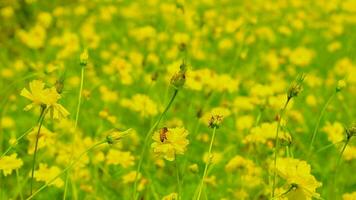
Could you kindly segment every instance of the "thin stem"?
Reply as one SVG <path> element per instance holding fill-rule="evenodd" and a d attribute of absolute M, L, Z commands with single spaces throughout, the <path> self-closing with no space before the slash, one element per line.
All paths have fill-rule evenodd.
<path fill-rule="evenodd" d="M 282 118 L 284 114 L 289 102 L 290 102 L 291 98 L 287 98 L 287 100 L 283 108 L 280 112 L 279 118 L 278 121 L 276 133 L 275 138 L 274 158 L 274 168 L 273 172 L 272 187 L 272 198 L 274 198 L 275 191 L 276 177 L 276 168 L 277 156 L 279 148 L 279 132 L 281 124 Z"/>
<path fill-rule="evenodd" d="M 291 157 L 289 145 L 287 145 L 286 148 L 286 154 L 288 158 Z"/>
<path fill-rule="evenodd" d="M 78 101 L 76 113 L 75 122 L 75 128 L 77 127 L 79 118 L 80 108 L 81 106 L 82 94 L 84 82 L 84 75 L 85 67 L 82 67 L 81 70 L 81 79 L 79 91 L 78 97 Z"/>
<path fill-rule="evenodd" d="M 18 170 L 16 170 L 16 175 L 17 185 L 18 191 L 17 191 L 20 195 L 20 199 L 23 200 L 23 195 L 21 187 L 22 184 L 20 183 L 20 179 Z"/>
<path fill-rule="evenodd" d="M 201 196 L 202 189 L 204 185 L 205 177 L 206 177 L 209 165 L 211 162 L 211 154 L 212 148 L 215 138 L 216 130 L 216 126 L 215 128 L 214 126 L 213 131 L 212 140 L 211 138 L 208 154 L 208 160 L 205 165 L 203 176 L 199 187 L 199 191 L 198 193 L 197 200 L 200 200 Z"/>
<path fill-rule="evenodd" d="M 255 124 L 254 126 L 257 127 L 261 119 L 263 113 L 263 109 L 261 108 L 260 107 L 258 115 L 256 119 Z"/>
<path fill-rule="evenodd" d="M 32 194 L 25 200 L 29 200 L 31 199 L 40 192 L 51 184 L 58 178 L 69 170 L 78 162 L 79 162 L 82 157 L 90 151 L 103 144 L 108 142 L 105 140 L 102 141 L 95 144 L 79 155 L 77 159 L 76 159 L 68 166 L 63 170 L 56 176 L 53 178 Z"/>
<path fill-rule="evenodd" d="M 75 119 L 74 130 L 76 130 L 78 123 L 80 110 L 82 97 L 82 93 L 84 81 L 84 76 L 85 66 L 82 66 L 81 69 L 81 79 L 79 91 L 78 98 L 78 102 L 77 106 Z M 65 185 L 63 197 L 63 200 L 67 199 L 66 198 L 68 187 L 69 178 L 70 174 L 70 170 L 69 169 L 66 175 L 65 184 Z M 71 156 L 69 162 L 70 163 L 73 157 L 74 144 L 72 142 L 71 152 Z"/>
<path fill-rule="evenodd" d="M 335 187 L 335 185 L 337 181 L 337 177 L 339 170 L 341 162 L 341 159 L 346 148 L 350 140 L 350 138 L 348 138 L 346 139 L 341 151 L 340 152 L 339 156 L 338 157 L 335 169 L 334 178 L 332 182 L 332 190 L 333 194 L 332 197 L 334 196 L 335 198 L 337 191 L 334 191 L 338 188 Z"/>
<path fill-rule="evenodd" d="M 41 129 L 46 113 L 46 109 L 45 107 L 41 107 L 41 111 L 40 118 L 39 122 L 38 129 L 36 136 L 36 140 L 35 145 L 33 159 L 32 163 L 31 180 L 31 184 L 30 182 L 31 187 L 30 194 L 32 194 L 33 188 L 33 182 L 35 166 L 37 154 L 38 144 Z"/>
<path fill-rule="evenodd" d="M 309 148 L 308 155 L 308 159 L 311 154 L 313 149 L 313 147 L 314 143 L 317 135 L 321 120 L 327 108 L 331 102 L 332 100 L 335 96 L 337 92 L 333 92 L 333 94 L 332 94 L 324 105 L 320 113 L 315 127 L 313 133 L 311 141 Z"/>
<path fill-rule="evenodd" d="M 29 134 L 31 132 L 32 128 L 29 129 L 23 134 L 17 138 L 16 137 L 16 141 L 8 147 L 4 153 L 0 156 L 0 159 L 6 155 L 7 155 L 8 152 L 13 149 L 16 144 L 18 144 L 19 141 L 23 139 L 22 138 Z"/>
<path fill-rule="evenodd" d="M 317 151 L 315 152 L 318 153 L 319 153 L 329 148 L 334 146 L 335 145 L 336 145 L 345 141 L 346 140 L 341 140 L 341 141 L 334 143 L 329 144 L 321 148 Z"/>
<path fill-rule="evenodd" d="M 179 172 L 179 168 L 178 163 L 176 157 L 175 160 L 175 164 L 176 172 L 177 186 L 178 200 L 181 199 L 182 194 L 181 193 L 181 185 Z"/>
<path fill-rule="evenodd" d="M 146 134 L 144 143 L 140 156 L 139 162 L 136 170 L 137 174 L 139 174 L 141 170 L 144 156 L 148 143 L 150 137 L 157 127 L 161 121 L 164 116 L 171 106 L 173 102 L 176 97 L 179 90 L 177 89 L 175 89 L 173 94 L 169 102 L 164 110 L 161 114 L 158 119 Z M 136 176 L 135 179 L 133 193 L 133 199 L 136 200 L 138 196 L 137 192 L 137 188 L 138 176 Z"/>

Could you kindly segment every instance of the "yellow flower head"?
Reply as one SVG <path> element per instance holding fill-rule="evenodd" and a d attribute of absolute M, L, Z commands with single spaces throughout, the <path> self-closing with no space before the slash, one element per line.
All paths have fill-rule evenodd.
<path fill-rule="evenodd" d="M 181 127 L 182 128 L 162 128 L 161 130 L 157 131 L 154 133 L 152 138 L 154 141 L 151 146 L 156 154 L 163 157 L 167 160 L 171 161 L 175 160 L 175 156 L 178 154 L 184 154 L 189 143 L 188 139 L 186 139 L 187 135 L 189 134 L 187 130 Z"/>
<path fill-rule="evenodd" d="M 120 165 L 124 168 L 127 168 L 133 165 L 134 165 L 134 161 L 135 159 L 133 155 L 129 152 L 121 151 L 113 149 L 110 149 L 106 157 L 107 163 L 107 164 Z"/>
<path fill-rule="evenodd" d="M 43 108 L 47 108 L 53 119 L 58 119 L 68 117 L 69 113 L 63 106 L 56 102 L 61 98 L 61 96 L 57 91 L 55 87 L 47 88 L 45 88 L 45 84 L 40 80 L 35 80 L 30 82 L 29 87 L 30 85 L 30 91 L 25 88 L 21 91 L 21 96 L 23 96 L 27 98 L 32 101 L 32 103 L 26 106 L 24 110 L 27 111 L 34 107 L 35 106 L 40 106 Z"/>
<path fill-rule="evenodd" d="M 85 49 L 80 55 L 80 63 L 82 66 L 86 66 L 88 61 L 89 56 L 88 53 L 87 49 Z"/>
<path fill-rule="evenodd" d="M 5 177 L 6 176 L 11 174 L 13 170 L 19 169 L 23 164 L 23 161 L 20 159 L 16 158 L 17 156 L 17 154 L 16 153 L 9 156 L 5 156 L 1 158 L 0 159 L 0 170 L 2 170 Z"/>
<path fill-rule="evenodd" d="M 156 104 L 149 96 L 142 94 L 136 94 L 130 99 L 124 99 L 120 102 L 122 106 L 139 113 L 143 117 L 147 117 L 156 115 L 158 113 L 158 109 Z"/>
<path fill-rule="evenodd" d="M 23 96 L 27 98 L 32 101 L 32 103 L 26 106 L 25 109 L 26 111 L 31 109 L 32 107 L 37 105 L 40 106 L 45 104 L 47 96 L 46 98 L 47 93 L 48 95 L 48 91 L 49 90 L 45 89 L 45 84 L 40 80 L 34 80 L 29 83 L 30 91 L 25 88 L 21 91 L 21 96 Z"/>
<path fill-rule="evenodd" d="M 314 197 L 318 198 L 320 195 L 315 190 L 323 184 L 319 183 L 311 173 L 311 169 L 310 165 L 306 162 L 298 159 L 290 158 L 281 158 L 277 160 L 276 169 L 277 174 L 285 180 L 287 184 L 286 193 L 285 191 L 284 196 L 291 200 L 296 200 L 301 199 L 310 200 Z M 275 167 L 271 166 L 272 170 Z"/>
<path fill-rule="evenodd" d="M 40 163 L 39 168 L 39 169 L 34 172 L 34 178 L 38 181 L 42 181 L 46 183 L 47 184 L 51 182 L 52 180 L 53 179 L 61 173 L 61 172 L 60 168 L 56 166 L 48 167 L 47 164 Z M 59 188 L 61 188 L 64 184 L 63 180 L 59 177 L 55 179 L 50 185 L 53 185 Z"/>
<path fill-rule="evenodd" d="M 137 173 L 136 171 L 131 171 L 122 177 L 123 181 L 124 184 L 133 183 L 135 180 L 137 175 L 137 179 L 141 179 L 141 175 L 142 177 L 141 173 Z"/>
<path fill-rule="evenodd" d="M 167 195 L 162 198 L 162 200 L 178 200 L 178 194 L 176 193 L 172 193 L 168 195 Z"/>
<path fill-rule="evenodd" d="M 214 128 L 214 127 L 218 128 L 224 119 L 226 117 L 230 115 L 231 113 L 229 109 L 221 107 L 218 107 L 211 110 L 211 111 L 203 115 L 202 119 L 204 123 L 206 123 L 210 128 Z"/>
<path fill-rule="evenodd" d="M 54 139 L 55 135 L 55 134 L 46 128 L 47 127 L 42 126 L 40 132 L 38 136 L 38 149 L 40 149 L 46 147 L 46 146 L 49 147 L 55 143 Z M 38 126 L 35 126 L 32 130 L 27 136 L 27 138 L 29 141 L 28 152 L 29 154 L 33 154 L 34 152 L 35 146 L 38 130 Z"/>

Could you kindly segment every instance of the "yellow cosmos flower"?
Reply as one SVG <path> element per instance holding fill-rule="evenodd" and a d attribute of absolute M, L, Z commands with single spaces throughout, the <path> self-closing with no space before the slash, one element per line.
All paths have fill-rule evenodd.
<path fill-rule="evenodd" d="M 107 163 L 107 164 L 120 165 L 124 168 L 130 167 L 130 166 L 134 165 L 134 161 L 135 159 L 130 152 L 126 152 L 113 149 L 110 149 L 106 157 Z"/>
<path fill-rule="evenodd" d="M 315 190 L 323 184 L 319 183 L 311 173 L 311 169 L 310 165 L 306 162 L 298 159 L 290 158 L 281 158 L 277 160 L 277 174 L 285 180 L 287 184 L 286 191 L 281 196 L 286 197 L 290 200 L 311 200 L 314 196 L 314 198 L 318 198 L 321 196 Z M 272 170 L 275 167 L 271 166 Z"/>
<path fill-rule="evenodd" d="M 356 190 L 355 192 L 343 194 L 342 199 L 345 200 L 355 200 L 356 198 Z"/>
<path fill-rule="evenodd" d="M 37 181 L 42 181 L 48 184 L 48 183 L 52 181 L 52 179 L 56 177 L 61 172 L 60 168 L 56 166 L 48 167 L 47 164 L 41 163 L 40 162 L 39 169 L 34 172 L 34 177 L 36 180 Z M 63 180 L 60 178 L 58 178 L 49 185 L 53 185 L 59 188 L 61 188 L 64 184 Z M 31 177 L 31 174 L 30 175 Z"/>
<path fill-rule="evenodd" d="M 178 154 L 184 154 L 189 143 L 188 139 L 186 139 L 187 135 L 189 134 L 187 130 L 181 127 L 179 128 L 162 128 L 161 130 L 157 131 L 154 133 L 152 138 L 154 141 L 151 146 L 153 149 L 154 153 L 155 153 L 159 156 L 161 156 L 167 160 L 171 161 L 175 160 L 175 156 Z"/>
<path fill-rule="evenodd" d="M 16 158 L 17 156 L 17 154 L 15 153 L 9 156 L 5 156 L 2 158 L 0 158 L 0 170 L 2 170 L 5 177 L 6 176 L 11 174 L 13 170 L 19 169 L 23 164 L 23 161 L 20 159 Z"/>
<path fill-rule="evenodd" d="M 138 180 L 139 178 L 140 180 L 142 176 L 141 173 L 137 173 L 136 171 L 132 171 L 130 172 L 125 175 L 123 175 L 122 179 L 124 184 L 125 184 L 133 183 L 135 180 L 137 175 Z"/>
<path fill-rule="evenodd" d="M 57 119 L 68 117 L 69 113 L 63 106 L 56 102 L 61 98 L 61 96 L 57 91 L 55 87 L 49 88 L 45 88 L 45 84 L 40 80 L 35 80 L 30 82 L 29 87 L 30 87 L 30 91 L 25 88 L 21 91 L 21 96 L 23 96 L 27 98 L 33 102 L 24 108 L 25 112 L 31 109 L 35 106 L 39 106 L 46 107 L 50 113 L 52 118 Z"/>
<path fill-rule="evenodd" d="M 222 122 L 224 118 L 230 115 L 231 113 L 229 109 L 221 107 L 216 107 L 218 108 L 214 108 L 209 112 L 203 115 L 202 120 L 205 124 L 206 124 L 211 128 L 217 127 L 218 128 Z"/>
<path fill-rule="evenodd" d="M 156 104 L 151 98 L 146 95 L 142 94 L 136 94 L 130 99 L 124 99 L 120 102 L 122 106 L 139 113 L 143 117 L 147 117 L 154 116 L 158 113 L 158 109 Z"/>
<path fill-rule="evenodd" d="M 176 193 L 172 193 L 168 195 L 167 195 L 162 198 L 162 200 L 178 200 L 178 194 Z"/>
<path fill-rule="evenodd" d="M 45 103 L 47 97 L 46 96 L 48 92 L 48 90 L 44 88 L 45 86 L 45 84 L 40 80 L 34 80 L 29 83 L 30 91 L 25 88 L 21 91 L 21 96 L 23 96 L 27 98 L 33 102 L 24 108 L 27 111 L 31 109 L 35 106 L 40 106 Z"/>
<path fill-rule="evenodd" d="M 335 121 L 337 122 L 332 123 L 328 122 L 326 122 L 326 124 L 322 129 L 322 131 L 326 133 L 328 137 L 328 140 L 333 143 L 337 143 L 345 139 L 344 133 L 344 129 L 343 125 L 339 122 Z"/>
<path fill-rule="evenodd" d="M 277 128 L 277 122 L 273 122 L 271 123 L 263 123 L 260 125 L 256 127 L 253 127 L 248 135 L 245 136 L 243 141 L 245 144 L 252 143 L 256 143 L 256 144 L 260 143 L 264 144 L 268 144 L 269 141 L 273 140 L 275 136 L 275 132 Z M 284 131 L 280 131 L 279 138 L 283 140 L 289 141 L 291 137 L 289 133 Z M 281 122 L 284 123 L 284 121 Z"/>
<path fill-rule="evenodd" d="M 55 134 L 46 128 L 47 127 L 42 126 L 40 132 L 38 136 L 38 147 L 36 148 L 40 149 L 47 146 L 48 148 L 56 142 L 54 140 Z M 35 146 L 38 130 L 38 126 L 37 126 L 32 129 L 32 131 L 27 135 L 27 139 L 29 140 L 28 152 L 29 154 L 33 154 L 34 152 Z"/>

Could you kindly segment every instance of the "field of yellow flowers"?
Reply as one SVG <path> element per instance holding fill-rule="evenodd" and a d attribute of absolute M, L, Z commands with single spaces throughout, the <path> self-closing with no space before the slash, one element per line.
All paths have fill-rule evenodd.
<path fill-rule="evenodd" d="M 117 200 L 288 200 L 356 200 L 356 0 L 167 0 L 0 0 L 0 200 L 60 199 Z"/>

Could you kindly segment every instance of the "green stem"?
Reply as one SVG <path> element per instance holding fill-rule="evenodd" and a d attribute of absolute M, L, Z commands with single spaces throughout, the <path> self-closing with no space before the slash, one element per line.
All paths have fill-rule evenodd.
<path fill-rule="evenodd" d="M 81 69 L 81 79 L 79 91 L 78 98 L 78 102 L 77 106 L 75 119 L 74 130 L 76 130 L 78 123 L 80 110 L 82 97 L 82 93 L 84 81 L 84 76 L 85 66 L 82 66 Z M 63 197 L 63 200 L 67 199 L 66 198 L 68 187 L 69 178 L 70 174 L 70 170 L 69 169 L 66 175 L 65 184 L 65 185 Z M 72 142 L 71 152 L 71 156 L 69 162 L 69 164 L 72 160 L 73 156 L 74 145 Z"/>
<path fill-rule="evenodd" d="M 200 184 L 198 193 L 197 200 L 200 200 L 201 196 L 201 193 L 204 185 L 205 177 L 206 177 L 209 165 L 211 162 L 211 154 L 212 148 L 215 138 L 216 130 L 216 126 L 215 128 L 214 126 L 213 131 L 212 140 L 211 138 L 208 154 L 208 161 L 206 162 L 204 170 L 202 179 Z"/>
<path fill-rule="evenodd" d="M 13 149 L 15 145 L 17 145 L 20 140 L 31 132 L 32 128 L 31 128 L 28 130 L 23 134 L 17 138 L 16 139 L 15 143 L 10 145 L 6 150 L 0 157 L 0 159 L 6 155 L 7 155 L 8 152 Z"/>
<path fill-rule="evenodd" d="M 311 141 L 309 148 L 308 155 L 308 159 L 311 154 L 313 149 L 313 147 L 314 143 L 317 135 L 321 120 L 327 108 L 332 100 L 335 96 L 337 92 L 334 92 L 329 98 L 325 104 L 324 105 L 320 113 L 315 127 L 313 133 Z"/>
<path fill-rule="evenodd" d="M 332 193 L 334 193 L 330 196 L 335 197 L 336 197 L 337 193 L 337 191 L 334 191 L 338 188 L 335 186 L 337 181 L 337 177 L 339 170 L 341 162 L 341 159 L 346 148 L 350 140 L 350 138 L 347 138 L 345 141 L 345 142 L 341 151 L 338 157 L 335 169 L 334 178 L 332 182 Z"/>
<path fill-rule="evenodd" d="M 177 186 L 178 200 L 180 200 L 182 195 L 181 192 L 181 185 L 179 172 L 179 168 L 178 163 L 176 157 L 175 160 L 175 164 L 176 172 Z"/>
<path fill-rule="evenodd" d="M 79 162 L 82 157 L 90 151 L 103 144 L 108 142 L 106 140 L 102 140 L 104 141 L 99 142 L 96 144 L 95 144 L 79 155 L 77 159 L 75 160 L 68 166 L 63 170 L 56 176 L 49 181 L 36 191 L 32 194 L 25 200 L 29 200 L 31 199 L 40 192 L 51 184 L 58 178 L 69 170 L 78 162 Z"/>
<path fill-rule="evenodd" d="M 291 157 L 289 145 L 287 145 L 286 148 L 286 154 L 288 158 Z"/>
<path fill-rule="evenodd" d="M 280 112 L 279 118 L 278 121 L 276 133 L 275 138 L 274 158 L 274 168 L 273 172 L 272 187 L 272 198 L 274 198 L 275 191 L 276 177 L 276 168 L 277 156 L 279 148 L 279 132 L 281 124 L 282 118 L 284 115 L 284 114 L 289 102 L 290 102 L 291 98 L 287 98 L 287 100 L 283 108 Z"/>
<path fill-rule="evenodd" d="M 139 162 L 136 170 L 137 174 L 139 174 L 141 170 L 144 156 L 149 140 L 150 137 L 157 127 L 164 116 L 171 106 L 173 102 L 176 97 L 179 90 L 177 89 L 175 89 L 173 94 L 169 102 L 164 110 L 161 114 L 158 119 L 146 134 L 144 143 L 140 156 Z M 137 188 L 138 176 L 136 176 L 135 179 L 133 193 L 133 199 L 136 200 L 138 196 L 137 192 Z"/>
<path fill-rule="evenodd" d="M 23 200 L 23 196 L 22 189 L 21 190 L 22 185 L 20 179 L 18 170 L 16 170 L 16 174 L 17 186 L 17 191 L 18 189 L 17 194 L 19 193 L 20 195 L 20 199 Z"/>
<path fill-rule="evenodd" d="M 30 182 L 31 187 L 30 194 L 32 194 L 33 188 L 33 182 L 35 166 L 37 154 L 38 144 L 41 128 L 46 114 L 46 110 L 48 110 L 44 107 L 41 107 L 41 111 L 39 123 L 38 128 L 38 130 L 36 135 L 36 139 L 34 152 L 32 164 L 31 179 L 31 184 Z"/>
<path fill-rule="evenodd" d="M 336 145 L 345 141 L 346 140 L 341 140 L 341 141 L 334 143 L 332 143 L 321 148 L 317 151 L 315 152 L 318 153 L 319 153 L 329 148 L 334 146 L 335 145 Z"/>

